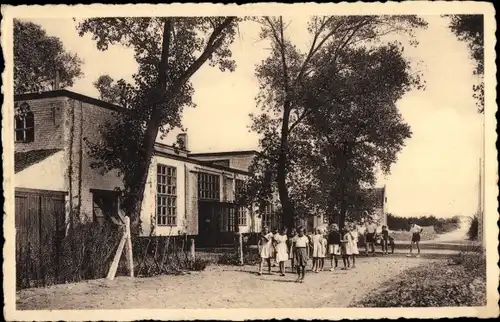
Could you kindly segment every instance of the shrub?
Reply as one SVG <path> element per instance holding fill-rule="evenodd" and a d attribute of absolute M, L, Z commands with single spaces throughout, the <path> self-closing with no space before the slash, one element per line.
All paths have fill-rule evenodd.
<path fill-rule="evenodd" d="M 211 263 L 210 260 L 203 258 L 196 257 L 194 261 L 192 263 L 192 270 L 197 271 L 202 271 L 206 269 L 210 264 Z"/>
<path fill-rule="evenodd" d="M 194 260 L 191 257 L 189 249 L 188 236 L 180 235 L 182 236 L 159 236 L 139 237 L 135 238 L 134 246 L 134 255 L 136 267 L 136 276 L 146 277 L 169 274 L 177 274 L 183 271 L 192 270 L 202 270 L 206 268 L 210 262 L 209 260 L 196 256 Z"/>
<path fill-rule="evenodd" d="M 476 240 L 478 237 L 479 222 L 478 221 L 478 215 L 474 215 L 473 220 L 472 218 L 471 224 L 468 231 L 468 236 L 470 240 Z"/>
<path fill-rule="evenodd" d="M 486 304 L 486 261 L 483 254 L 474 252 L 463 252 L 451 257 L 449 263 L 441 261 L 409 270 L 401 274 L 393 280 L 385 283 L 377 290 L 353 305 L 359 307 L 432 307 L 455 306 L 480 306 Z"/>
<path fill-rule="evenodd" d="M 105 277 L 112 261 L 119 241 L 122 236 L 122 232 L 118 227 L 111 224 L 80 223 L 63 236 L 43 232 L 42 236 L 47 236 L 41 245 L 19 245 L 16 254 L 16 283 L 18 288 L 46 286 L 54 284 L 80 281 L 84 279 L 95 279 Z"/>

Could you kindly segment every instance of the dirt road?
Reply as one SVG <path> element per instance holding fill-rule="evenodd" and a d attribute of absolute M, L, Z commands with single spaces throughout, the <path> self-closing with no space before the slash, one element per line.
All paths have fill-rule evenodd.
<path fill-rule="evenodd" d="M 340 270 L 333 272 L 328 271 L 317 273 L 307 272 L 305 283 L 301 284 L 294 283 L 295 275 L 291 273 L 282 278 L 278 274 L 255 276 L 256 267 L 248 266 L 241 267 L 221 266 L 213 266 L 202 272 L 195 272 L 186 275 L 172 276 L 162 276 L 150 278 L 132 278 L 119 277 L 112 281 L 104 280 L 96 280 L 80 283 L 60 285 L 44 288 L 22 290 L 17 292 L 17 309 L 96 309 L 149 308 L 161 309 L 172 308 L 291 308 L 346 307 L 352 302 L 368 292 L 377 288 L 380 283 L 409 268 L 441 259 L 423 257 L 419 258 L 407 258 L 398 254 L 358 259 L 356 269 L 345 271 Z"/>

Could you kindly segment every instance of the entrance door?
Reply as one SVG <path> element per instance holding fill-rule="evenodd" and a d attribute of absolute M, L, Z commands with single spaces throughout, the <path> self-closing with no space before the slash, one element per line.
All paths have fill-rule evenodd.
<path fill-rule="evenodd" d="M 200 201 L 198 204 L 198 217 L 199 233 L 197 239 L 197 244 L 201 247 L 206 247 L 215 246 L 216 242 L 217 232 L 219 231 L 217 213 L 217 203 L 211 202 L 204 202 Z"/>

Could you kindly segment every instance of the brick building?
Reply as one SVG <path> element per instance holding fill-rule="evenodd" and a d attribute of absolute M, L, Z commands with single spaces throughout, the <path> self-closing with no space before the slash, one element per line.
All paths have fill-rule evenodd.
<path fill-rule="evenodd" d="M 15 116 L 15 149 L 16 227 L 19 240 L 42 242 L 39 238 L 41 230 L 64 231 L 69 219 L 69 209 L 77 210 L 81 220 L 104 221 L 114 217 L 118 211 L 120 200 L 115 188 L 123 188 L 122 180 L 117 172 L 102 173 L 99 169 L 93 169 L 85 141 L 96 142 L 100 141 L 99 126 L 112 119 L 115 113 L 122 113 L 121 107 L 66 90 L 57 90 L 39 93 L 16 95 L 14 101 L 23 112 L 21 116 Z M 148 176 L 141 213 L 142 233 L 148 236 L 153 228 L 156 235 L 176 235 L 181 234 L 196 235 L 200 244 L 225 244 L 235 230 L 243 232 L 258 231 L 262 222 L 255 214 L 255 209 L 249 209 L 235 204 L 235 194 L 246 176 L 255 151 L 235 151 L 220 153 L 189 153 L 187 134 L 182 133 L 180 138 L 184 140 L 184 150 L 175 150 L 162 139 L 158 137 Z"/>

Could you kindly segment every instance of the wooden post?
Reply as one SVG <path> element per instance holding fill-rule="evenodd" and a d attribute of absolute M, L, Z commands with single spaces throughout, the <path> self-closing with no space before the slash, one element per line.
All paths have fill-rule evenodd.
<path fill-rule="evenodd" d="M 107 279 L 112 280 L 115 278 L 116 273 L 118 266 L 125 244 L 127 237 L 127 230 L 125 230 L 123 236 L 117 249 L 117 251 L 114 258 L 107 276 Z"/>
<path fill-rule="evenodd" d="M 125 222 L 125 232 L 127 236 L 125 251 L 130 277 L 134 277 L 134 267 L 133 260 L 132 243 L 131 239 L 130 222 L 130 217 L 127 216 L 124 218 Z"/>
<path fill-rule="evenodd" d="M 239 249 L 240 265 L 244 265 L 243 247 L 243 237 L 242 233 L 238 233 L 239 237 Z"/>
<path fill-rule="evenodd" d="M 191 238 L 190 253 L 191 251 L 191 259 L 194 264 L 195 261 L 195 242 L 194 238 Z"/>

